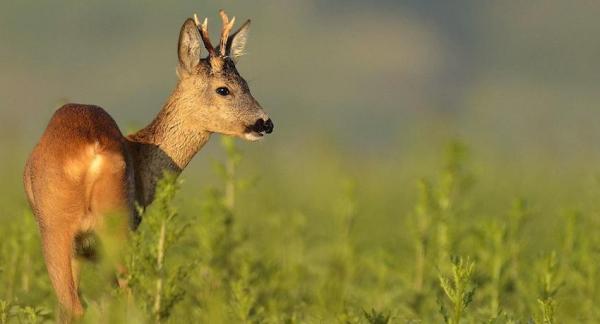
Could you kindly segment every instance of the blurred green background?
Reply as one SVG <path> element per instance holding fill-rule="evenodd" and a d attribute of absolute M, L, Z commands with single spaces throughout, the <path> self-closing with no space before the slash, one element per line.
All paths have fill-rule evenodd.
<path fill-rule="evenodd" d="M 179 27 L 184 19 L 195 12 L 209 17 L 214 37 L 220 23 L 216 13 L 221 6 L 240 19 L 252 18 L 254 22 L 247 55 L 239 64 L 240 71 L 248 80 L 255 95 L 276 120 L 277 133 L 257 149 L 272 156 L 283 155 L 283 151 L 304 152 L 318 142 L 325 142 L 350 154 L 356 159 L 385 156 L 449 136 L 465 137 L 473 146 L 482 147 L 509 161 L 529 159 L 570 161 L 597 159 L 595 147 L 600 140 L 600 129 L 595 125 L 598 114 L 600 67 L 593 61 L 600 51 L 600 41 L 595 33 L 600 24 L 594 17 L 600 10 L 600 4 L 590 1 L 575 3 L 555 0 L 518 2 L 490 1 L 310 1 L 227 1 L 217 2 L 179 1 L 175 3 L 123 1 L 49 2 L 27 1 L 6 1 L 0 4 L 0 65 L 0 102 L 2 139 L 16 139 L 31 146 L 56 107 L 66 101 L 97 104 L 107 109 L 125 129 L 134 129 L 147 123 L 162 105 L 175 83 L 176 46 Z"/>
<path fill-rule="evenodd" d="M 583 209 L 593 222 L 597 211 L 600 129 L 600 71 L 599 2 L 547 0 L 517 1 L 332 0 L 278 1 L 192 1 L 162 2 L 105 0 L 80 2 L 54 1 L 1 1 L 0 8 L 0 174 L 3 181 L 0 198 L 0 222 L 7 224 L 22 218 L 26 207 L 20 179 L 24 161 L 56 108 L 69 101 L 103 106 L 127 133 L 147 124 L 159 110 L 176 83 L 176 46 L 180 24 L 193 13 L 209 17 L 209 28 L 215 38 L 220 24 L 217 12 L 221 7 L 239 20 L 253 19 L 247 51 L 237 68 L 248 81 L 253 93 L 275 122 L 275 132 L 258 144 L 238 141 L 244 156 L 239 173 L 257 180 L 240 200 L 239 219 L 257 235 L 265 235 L 262 221 L 290 223 L 299 212 L 308 226 L 303 239 L 316 249 L 339 225 L 332 216 L 348 182 L 355 184 L 357 213 L 351 240 L 368 255 L 384 249 L 397 256 L 412 253 L 408 215 L 414 210 L 418 178 L 438 176 L 444 165 L 444 146 L 458 139 L 469 147 L 468 169 L 476 185 L 469 199 L 470 212 L 460 219 L 461 224 L 497 218 L 508 210 L 514 197 L 527 197 L 538 217 L 525 230 L 527 255 L 548 252 L 560 245 L 564 212 Z M 225 156 L 215 139 L 202 150 L 183 174 L 182 210 L 193 213 L 203 188 L 221 184 L 211 165 Z M 390 305 L 378 300 L 375 305 Z"/>
<path fill-rule="evenodd" d="M 600 52 L 600 39 L 595 35 L 600 23 L 595 17 L 600 10 L 600 3 L 547 0 L 521 2 L 487 1 L 307 1 L 137 2 L 108 1 L 64 2 L 8 1 L 0 3 L 0 160 L 8 166 L 5 177 L 18 188 L 23 162 L 55 109 L 66 102 L 92 103 L 104 107 L 128 133 L 147 124 L 161 107 L 175 84 L 176 48 L 179 26 L 194 13 L 208 17 L 215 38 L 220 23 L 216 10 L 223 8 L 240 19 L 253 18 L 248 54 L 237 64 L 241 74 L 249 81 L 253 93 L 276 122 L 275 133 L 259 144 L 241 143 L 243 150 L 252 158 L 245 164 L 265 182 L 281 180 L 292 196 L 307 195 L 343 175 L 359 179 L 366 191 L 373 192 L 373 199 L 384 199 L 377 191 L 389 192 L 390 188 L 377 184 L 394 182 L 394 196 L 409 196 L 416 180 L 439 167 L 443 145 L 456 138 L 465 142 L 471 149 L 476 171 L 496 186 L 522 194 L 541 183 L 556 182 L 567 193 L 576 193 L 598 171 L 600 132 L 597 122 L 600 117 L 599 65 L 593 60 Z M 219 147 L 212 141 L 194 160 L 185 174 L 189 184 L 211 182 L 211 159 L 219 157 Z M 24 198 L 18 189 L 12 197 Z M 551 193 L 553 202 L 562 195 Z M 332 181 L 317 181 L 328 176 Z M 382 200 L 373 205 L 386 206 Z"/>

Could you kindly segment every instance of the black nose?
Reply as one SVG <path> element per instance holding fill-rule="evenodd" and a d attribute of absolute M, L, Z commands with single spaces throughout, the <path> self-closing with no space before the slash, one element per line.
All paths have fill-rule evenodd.
<path fill-rule="evenodd" d="M 259 133 L 264 131 L 264 132 L 268 133 L 268 134 L 272 132 L 274 127 L 273 123 L 270 118 L 269 120 L 265 121 L 261 118 L 256 121 L 252 128 L 253 128 L 254 131 L 259 132 Z"/>
<path fill-rule="evenodd" d="M 274 125 L 271 119 L 268 119 L 264 124 L 264 129 L 267 134 L 273 133 L 272 132 L 274 128 Z"/>

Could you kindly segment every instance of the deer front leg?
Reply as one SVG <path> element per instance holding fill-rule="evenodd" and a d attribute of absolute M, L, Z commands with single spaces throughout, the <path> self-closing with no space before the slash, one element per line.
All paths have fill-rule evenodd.
<path fill-rule="evenodd" d="M 81 265 L 79 260 L 78 260 L 76 256 L 75 256 L 71 258 L 71 268 L 73 281 L 74 285 L 74 289 L 77 295 L 79 296 L 79 288 L 80 276 L 79 278 Z"/>

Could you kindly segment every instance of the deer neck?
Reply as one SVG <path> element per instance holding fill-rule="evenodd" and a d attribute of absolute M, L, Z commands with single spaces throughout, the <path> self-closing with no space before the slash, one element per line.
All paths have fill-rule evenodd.
<path fill-rule="evenodd" d="M 201 126 L 191 124 L 187 117 L 187 112 L 199 108 L 191 105 L 193 101 L 186 97 L 186 92 L 178 86 L 155 118 L 149 125 L 137 132 L 128 136 L 130 144 L 135 177 L 136 199 L 141 206 L 147 206 L 152 202 L 158 181 L 162 178 L 165 172 L 169 172 L 179 175 L 195 155 L 209 140 L 210 133 Z"/>

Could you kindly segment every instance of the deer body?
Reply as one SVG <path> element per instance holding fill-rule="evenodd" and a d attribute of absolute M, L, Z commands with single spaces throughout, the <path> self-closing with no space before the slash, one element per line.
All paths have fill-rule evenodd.
<path fill-rule="evenodd" d="M 100 107 L 89 105 L 67 104 L 56 111 L 26 163 L 24 175 L 25 191 L 40 228 L 43 250 L 48 272 L 61 307 L 70 316 L 79 316 L 84 312 L 78 295 L 78 267 L 75 253 L 78 234 L 100 230 L 108 213 L 116 213 L 127 217 L 131 228 L 135 228 L 140 220 L 136 205 L 144 207 L 152 202 L 156 185 L 166 170 L 178 175 L 208 140 L 213 132 L 255 140 L 272 131 L 272 123 L 251 94 L 246 83 L 237 73 L 235 62 L 245 44 L 249 21 L 229 38 L 229 34 L 235 18 L 230 21 L 221 10 L 223 26 L 219 52 L 209 42 L 205 19 L 204 24 L 188 19 L 181 28 L 178 47 L 179 61 L 178 71 L 179 81 L 174 91 L 154 120 L 140 131 L 125 137 L 111 116 Z M 200 39 L 210 54 L 205 58 L 200 57 Z M 122 229 L 126 237 L 127 228 Z"/>

